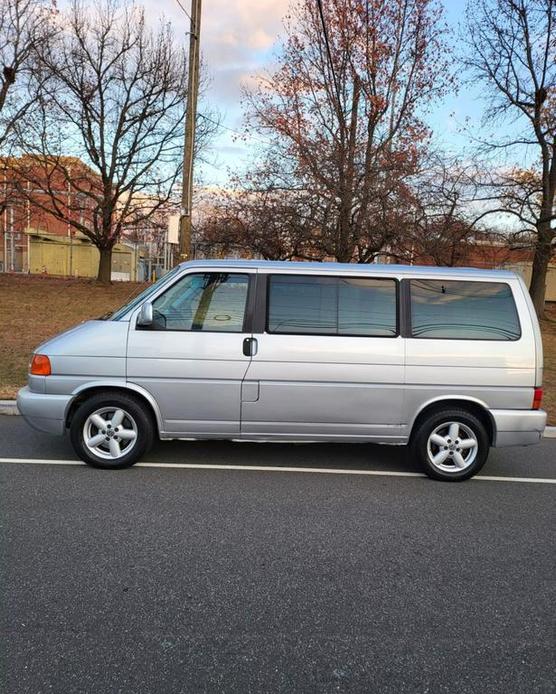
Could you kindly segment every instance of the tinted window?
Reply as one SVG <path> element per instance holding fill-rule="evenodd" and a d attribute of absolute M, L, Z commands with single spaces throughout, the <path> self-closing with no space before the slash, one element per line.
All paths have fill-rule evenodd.
<path fill-rule="evenodd" d="M 504 283 L 452 281 L 411 280 L 410 284 L 411 288 L 411 309 L 412 333 L 413 337 L 434 338 L 503 340 L 517 340 L 520 336 L 520 327 L 516 308 L 510 287 Z"/>
<path fill-rule="evenodd" d="M 396 284 L 394 280 L 338 278 L 338 334 L 344 334 L 370 336 L 396 336 Z"/>
<path fill-rule="evenodd" d="M 203 273 L 186 275 L 163 294 L 153 301 L 154 328 L 161 330 L 232 332 L 242 332 L 249 280 L 247 274 Z"/>
<path fill-rule="evenodd" d="M 268 331 L 275 333 L 293 333 L 328 334 L 336 332 L 337 297 L 336 281 L 332 278 L 326 278 L 291 276 L 272 276 L 270 280 L 268 318 Z"/>
<path fill-rule="evenodd" d="M 267 330 L 272 333 L 341 335 L 366 336 L 382 336 L 391 337 L 397 335 L 396 306 L 396 282 L 392 280 L 281 275 L 271 276 L 269 287 L 268 323 Z"/>

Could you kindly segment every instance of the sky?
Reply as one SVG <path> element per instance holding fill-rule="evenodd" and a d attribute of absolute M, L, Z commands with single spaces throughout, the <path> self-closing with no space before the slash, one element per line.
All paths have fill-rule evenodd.
<path fill-rule="evenodd" d="M 222 127 L 207 156 L 209 162 L 203 165 L 200 174 L 204 185 L 225 185 L 228 170 L 240 168 L 249 162 L 250 144 L 238 139 L 234 131 L 241 131 L 242 120 L 241 97 L 242 85 L 253 84 L 255 76 L 271 64 L 283 30 L 283 20 L 291 0 L 203 0 L 201 32 L 201 52 L 210 83 L 204 99 L 217 108 L 221 115 Z M 427 119 L 434 132 L 435 141 L 451 151 L 461 151 L 468 141 L 461 133 L 461 126 L 468 117 L 474 122 L 480 120 L 482 106 L 477 92 L 466 86 L 456 95 L 449 95 L 441 102 L 437 103 Z M 189 31 L 189 20 L 180 5 L 189 11 L 190 0 L 143 0 L 150 20 L 154 20 L 163 15 L 172 21 L 176 33 Z M 464 16 L 465 0 L 443 0 L 446 22 L 455 31 Z"/>

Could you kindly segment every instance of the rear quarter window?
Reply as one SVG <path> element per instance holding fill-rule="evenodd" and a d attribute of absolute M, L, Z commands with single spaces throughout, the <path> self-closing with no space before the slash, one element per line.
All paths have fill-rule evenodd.
<path fill-rule="evenodd" d="M 456 339 L 505 341 L 518 340 L 521 335 L 521 329 L 513 295 L 509 285 L 501 282 L 495 282 L 427 280 L 410 280 L 411 311 L 411 336 L 417 338 Z"/>

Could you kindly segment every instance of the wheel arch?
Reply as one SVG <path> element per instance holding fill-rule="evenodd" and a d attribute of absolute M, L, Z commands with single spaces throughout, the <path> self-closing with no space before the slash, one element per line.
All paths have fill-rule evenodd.
<path fill-rule="evenodd" d="M 457 407 L 468 411 L 476 416 L 484 425 L 488 434 L 491 447 L 494 442 L 496 434 L 496 426 L 495 421 L 486 404 L 482 401 L 473 397 L 459 396 L 439 396 L 424 403 L 416 413 L 414 418 L 410 426 L 410 432 L 409 441 L 411 441 L 421 422 L 433 412 L 438 412 L 453 407 Z"/>
<path fill-rule="evenodd" d="M 151 415 L 158 434 L 163 430 L 161 414 L 155 399 L 150 393 L 143 388 L 133 383 L 128 383 L 108 381 L 94 381 L 82 385 L 73 392 L 72 397 L 66 408 L 64 420 L 65 428 L 69 428 L 74 414 L 78 407 L 89 397 L 99 392 L 113 391 L 128 394 L 133 394 L 139 397 L 147 407 Z"/>

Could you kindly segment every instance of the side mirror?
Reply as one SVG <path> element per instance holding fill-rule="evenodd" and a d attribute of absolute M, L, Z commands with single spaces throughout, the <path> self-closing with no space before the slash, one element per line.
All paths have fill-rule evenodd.
<path fill-rule="evenodd" d="M 153 323 L 153 308 L 152 303 L 146 301 L 141 307 L 137 320 L 137 326 L 146 327 L 150 327 Z"/>

